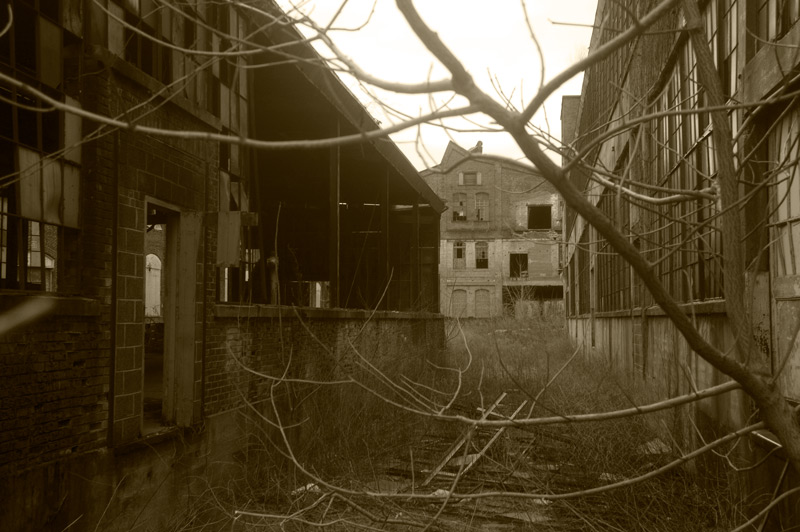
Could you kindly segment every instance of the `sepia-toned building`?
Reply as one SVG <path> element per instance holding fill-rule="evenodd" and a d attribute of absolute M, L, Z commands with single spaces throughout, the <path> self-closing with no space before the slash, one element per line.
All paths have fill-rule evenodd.
<path fill-rule="evenodd" d="M 483 154 L 481 142 L 468 151 L 450 141 L 440 164 L 422 172 L 424 179 L 447 205 L 448 209 L 442 216 L 439 265 L 441 313 L 447 316 L 462 318 L 488 318 L 510 313 L 522 316 L 560 310 L 562 283 L 560 275 L 560 257 L 561 207 L 558 194 L 537 172 L 529 167 Z"/>

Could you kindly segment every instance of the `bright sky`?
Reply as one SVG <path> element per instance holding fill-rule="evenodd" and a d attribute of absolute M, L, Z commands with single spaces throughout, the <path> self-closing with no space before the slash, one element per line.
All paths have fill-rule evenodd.
<path fill-rule="evenodd" d="M 521 97 L 526 103 L 533 95 L 540 82 L 540 62 L 534 45 L 531 40 L 519 0 L 418 0 L 415 4 L 423 18 L 463 62 L 481 88 L 495 96 L 491 81 L 494 77 L 517 108 L 522 109 Z M 357 31 L 332 33 L 336 44 L 363 68 L 372 74 L 387 80 L 412 83 L 441 79 L 446 72 L 415 37 L 392 0 L 377 0 L 373 16 L 365 26 Z M 526 0 L 528 14 L 545 55 L 546 79 L 550 79 L 566 67 L 585 56 L 592 29 L 551 23 L 556 22 L 590 25 L 594 20 L 596 0 Z M 473 147 L 479 139 L 483 142 L 484 152 L 518 158 L 520 154 L 510 137 L 504 133 L 468 132 L 446 132 L 440 127 L 426 126 L 419 132 L 415 129 L 392 137 L 415 165 L 420 169 L 438 163 L 450 137 L 465 148 Z M 566 84 L 545 105 L 546 114 L 541 112 L 533 119 L 536 125 L 559 138 L 561 95 L 580 93 L 582 77 L 578 76 Z M 380 99 L 408 114 L 416 115 L 430 112 L 431 106 L 427 96 L 407 96 L 375 91 Z M 337 22 L 339 27 L 356 27 L 366 23 L 374 0 L 350 0 Z M 341 2 L 337 0 L 310 0 L 301 7 L 320 25 L 326 25 Z M 373 101 L 350 79 L 344 79 L 353 92 L 385 126 L 393 119 L 382 114 L 381 106 Z M 459 119 L 451 119 L 446 124 L 461 129 L 476 129 L 475 125 Z M 446 96 L 437 94 L 436 99 L 440 103 Z M 484 117 L 477 117 L 480 124 L 486 124 Z M 419 133 L 423 146 L 415 142 Z M 285 8 L 289 0 L 280 0 Z"/>

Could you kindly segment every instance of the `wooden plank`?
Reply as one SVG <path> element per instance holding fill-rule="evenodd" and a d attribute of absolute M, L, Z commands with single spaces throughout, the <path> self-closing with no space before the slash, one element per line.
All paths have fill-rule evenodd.
<path fill-rule="evenodd" d="M 461 475 L 465 474 L 469 470 L 473 467 L 475 463 L 479 460 L 494 443 L 505 431 L 507 427 L 501 427 L 492 437 L 489 441 L 479 452 L 476 458 L 468 463 L 465 468 L 461 471 Z M 514 419 L 524 407 L 527 403 L 527 401 L 523 401 L 508 419 Z"/>
<path fill-rule="evenodd" d="M 472 425 L 450 448 L 443 459 L 431 472 L 425 480 L 419 487 L 427 486 L 433 479 L 445 466 L 448 463 L 475 431 L 477 425 Z M 486 419 L 507 395 L 504 391 L 484 413 L 480 419 L 481 421 Z"/>

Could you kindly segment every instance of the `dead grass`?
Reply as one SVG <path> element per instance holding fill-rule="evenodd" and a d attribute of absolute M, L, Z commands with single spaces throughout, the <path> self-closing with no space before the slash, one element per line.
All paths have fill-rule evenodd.
<path fill-rule="evenodd" d="M 590 357 L 579 355 L 567 364 L 574 353 L 559 319 L 544 319 L 531 322 L 517 322 L 509 319 L 453 324 L 448 352 L 454 364 L 471 352 L 474 364 L 466 378 L 471 393 L 464 396 L 471 409 L 490 402 L 501 392 L 511 390 L 506 413 L 522 400 L 535 401 L 534 415 L 546 416 L 599 412 L 626 408 L 649 401 L 649 392 L 627 376 L 611 369 L 600 356 Z M 536 479 L 532 488 L 557 491 L 574 491 L 636 477 L 678 456 L 669 435 L 656 429 L 662 425 L 646 415 L 604 422 L 553 426 L 527 430 L 513 429 L 512 439 L 524 432 L 529 443 L 523 455 L 507 449 L 520 446 L 512 443 L 504 450 L 499 446 L 493 458 L 513 470 Z M 713 466 L 694 471 L 678 470 L 653 480 L 599 495 L 555 503 L 552 508 L 578 530 L 726 530 L 741 520 L 741 505 L 727 475 Z M 559 370 L 560 375 L 548 385 Z"/>
<path fill-rule="evenodd" d="M 714 474 L 715 468 L 699 468 L 700 473 L 678 470 L 647 482 L 596 495 L 544 504 L 507 498 L 441 503 L 361 497 L 340 497 L 316 486 L 275 452 L 275 437 L 267 432 L 255 439 L 243 475 L 223 488 L 208 489 L 197 506 L 207 513 L 183 530 L 210 530 L 230 520 L 234 510 L 243 509 L 293 517 L 238 520 L 235 530 L 350 530 L 354 529 L 413 530 L 434 522 L 433 530 L 526 530 L 536 518 L 536 530 L 564 531 L 631 530 L 652 531 L 727 530 L 740 520 L 738 500 L 725 472 Z M 624 408 L 647 399 L 647 390 L 637 388 L 627 377 L 609 369 L 600 357 L 576 356 L 567 364 L 574 352 L 559 317 L 549 316 L 523 322 L 508 319 L 450 322 L 447 350 L 432 357 L 449 367 L 470 368 L 462 374 L 461 392 L 452 410 L 475 417 L 502 392 L 509 393 L 500 410 L 507 415 L 524 400 L 535 405 L 532 415 L 596 412 Z M 352 490 L 410 493 L 449 489 L 456 468 L 449 467 L 426 488 L 420 483 L 467 427 L 433 420 L 395 408 L 354 384 L 328 387 L 296 387 L 286 407 L 294 410 L 297 426 L 289 430 L 297 460 L 327 482 Z M 599 423 L 510 429 L 501 436 L 457 486 L 460 493 L 503 490 L 528 493 L 561 493 L 595 487 L 640 475 L 676 457 L 668 435 L 657 432 L 644 416 Z M 383 367 L 392 380 L 403 375 L 438 390 L 453 391 L 459 384 L 453 373 L 424 365 Z M 478 429 L 458 457 L 479 451 L 496 432 Z M 363 382 L 392 395 L 370 372 L 361 374 Z M 421 393 L 441 402 L 445 396 L 419 388 Z"/>

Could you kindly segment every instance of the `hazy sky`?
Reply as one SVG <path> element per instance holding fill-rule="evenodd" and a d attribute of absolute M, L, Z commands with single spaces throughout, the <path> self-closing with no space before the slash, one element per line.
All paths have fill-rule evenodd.
<path fill-rule="evenodd" d="M 535 47 L 530 38 L 519 0 L 418 0 L 415 4 L 424 19 L 462 61 L 481 87 L 495 95 L 490 79 L 495 78 L 519 109 L 522 105 L 520 99 L 529 100 L 540 83 L 540 66 Z M 374 14 L 366 26 L 358 31 L 332 33 L 338 46 L 361 66 L 376 76 L 392 81 L 413 82 L 443 78 L 444 70 L 416 39 L 392 0 L 377 0 Z M 551 24 L 551 21 L 578 24 L 593 24 L 597 0 L 527 0 L 528 13 L 545 55 L 546 78 L 551 78 L 570 64 L 585 56 L 591 34 L 590 28 Z M 448 135 L 440 128 L 426 125 L 420 133 L 427 153 L 415 148 L 416 129 L 392 137 L 418 168 L 438 163 L 448 141 Z M 508 135 L 493 133 L 452 133 L 453 139 L 467 149 L 481 139 L 485 152 L 516 157 L 520 154 Z M 383 101 L 410 114 L 421 114 L 430 111 L 430 103 L 426 96 L 405 96 L 376 91 Z M 560 133 L 560 95 L 580 93 L 582 77 L 575 77 L 546 104 L 550 133 L 558 137 Z M 356 27 L 366 22 L 374 0 L 350 0 L 337 22 L 339 26 Z M 301 7 L 320 24 L 326 26 L 339 4 L 339 0 L 311 0 Z M 381 115 L 380 105 L 369 103 L 365 94 L 351 81 L 346 80 L 352 91 L 384 125 L 391 119 Z M 464 129 L 476 127 L 462 120 L 451 120 L 447 124 Z M 548 127 L 541 111 L 533 121 L 544 130 Z M 437 102 L 446 96 L 436 95 Z M 281 0 L 285 7 L 289 0 Z"/>

